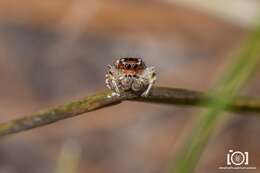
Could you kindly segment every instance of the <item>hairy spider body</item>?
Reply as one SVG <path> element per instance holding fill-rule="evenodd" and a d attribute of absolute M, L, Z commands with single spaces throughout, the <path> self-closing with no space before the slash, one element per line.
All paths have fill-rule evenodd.
<path fill-rule="evenodd" d="M 143 97 L 148 95 L 156 79 L 155 71 L 155 67 L 147 67 L 141 58 L 138 58 L 128 57 L 126 58 L 122 58 L 116 61 L 114 65 L 108 65 L 108 71 L 106 75 L 106 84 L 108 88 L 114 91 L 116 95 L 120 95 L 121 91 L 122 92 L 130 91 L 136 93 L 141 93 Z"/>

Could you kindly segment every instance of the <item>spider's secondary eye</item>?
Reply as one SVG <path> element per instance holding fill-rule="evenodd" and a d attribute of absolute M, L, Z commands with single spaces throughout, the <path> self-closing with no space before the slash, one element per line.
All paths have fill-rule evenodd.
<path fill-rule="evenodd" d="M 136 69 L 137 68 L 137 64 L 133 64 L 132 67 L 134 69 Z"/>

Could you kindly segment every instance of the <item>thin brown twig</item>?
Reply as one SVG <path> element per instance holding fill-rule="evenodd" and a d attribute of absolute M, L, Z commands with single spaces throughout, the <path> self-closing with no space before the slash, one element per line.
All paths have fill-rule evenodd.
<path fill-rule="evenodd" d="M 68 118 L 72 117 L 106 107 L 118 104 L 126 100 L 156 103 L 176 105 L 191 106 L 207 106 L 207 104 L 203 104 L 213 99 L 205 98 L 202 92 L 193 91 L 184 89 L 169 88 L 161 87 L 154 87 L 151 91 L 149 97 L 140 97 L 134 94 L 129 92 L 123 93 L 120 97 L 116 96 L 111 97 L 111 91 L 106 91 L 75 101 L 68 103 L 29 115 L 23 117 L 18 119 L 14 120 L 8 122 L 0 123 L 0 136 L 3 136 L 16 133 L 35 128 L 46 125 Z M 260 100 L 249 98 L 235 98 L 232 104 L 229 109 L 232 111 L 255 112 L 260 112 Z"/>

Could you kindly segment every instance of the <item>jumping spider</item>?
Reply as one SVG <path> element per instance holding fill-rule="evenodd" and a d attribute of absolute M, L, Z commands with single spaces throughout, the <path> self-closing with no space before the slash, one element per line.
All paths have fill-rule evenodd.
<path fill-rule="evenodd" d="M 156 79 L 155 68 L 153 67 L 146 67 L 145 63 L 144 62 L 141 58 L 127 57 L 128 58 L 122 58 L 116 61 L 114 65 L 108 65 L 108 71 L 106 75 L 106 86 L 110 89 L 114 91 L 113 95 L 117 95 L 120 96 L 120 93 L 128 91 L 134 92 L 135 93 L 147 97 Z"/>

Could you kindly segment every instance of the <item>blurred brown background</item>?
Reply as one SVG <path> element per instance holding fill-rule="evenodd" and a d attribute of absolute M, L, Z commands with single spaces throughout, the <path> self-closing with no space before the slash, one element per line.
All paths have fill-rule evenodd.
<path fill-rule="evenodd" d="M 222 72 L 224 65 L 246 37 L 255 19 L 255 14 L 259 6 L 259 1 L 254 0 L 220 1 L 211 4 L 204 0 L 141 0 L 137 1 L 123 0 L 20 0 L 0 0 L 0 121 L 4 122 L 44 108 L 82 97 L 100 90 L 104 89 L 104 76 L 107 64 L 112 63 L 118 58 L 128 56 L 141 56 L 147 64 L 156 66 L 158 77 L 157 85 L 198 90 L 204 91 L 213 85 L 215 80 Z M 167 170 L 184 132 L 187 132 L 187 122 L 196 116 L 197 109 L 193 108 L 126 102 L 122 104 L 63 121 L 48 126 L 0 139 L 0 173 L 43 173 L 70 172 L 69 169 L 78 168 L 73 172 L 87 173 L 163 173 Z M 248 151 L 250 156 L 249 163 L 258 168 L 252 172 L 259 172 L 260 166 L 260 151 L 259 147 L 260 119 L 254 116 L 229 115 L 233 118 L 225 124 L 217 135 L 210 143 L 196 172 L 205 173 L 222 172 L 217 168 L 226 164 L 226 155 L 229 149 Z M 260 84 L 257 73 L 242 94 L 257 96 Z M 233 172 L 251 172 L 249 171 L 235 170 Z"/>

